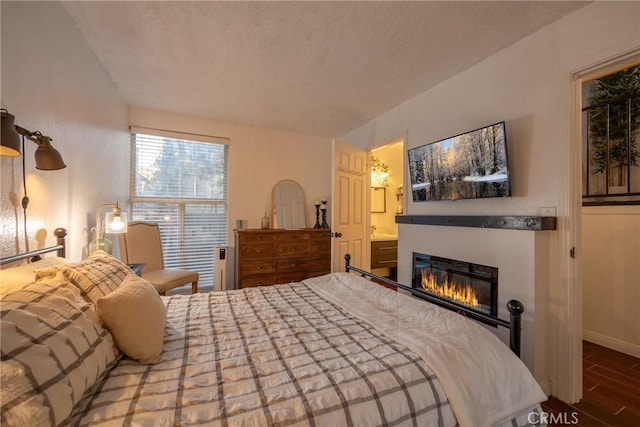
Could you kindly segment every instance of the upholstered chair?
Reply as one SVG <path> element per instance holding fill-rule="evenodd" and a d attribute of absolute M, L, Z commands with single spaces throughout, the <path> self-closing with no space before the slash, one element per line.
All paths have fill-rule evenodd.
<path fill-rule="evenodd" d="M 192 287 L 192 293 L 198 293 L 198 272 L 176 269 L 165 269 L 161 238 L 158 224 L 144 221 L 133 221 L 128 223 L 128 229 L 126 233 L 119 234 L 119 241 L 121 260 L 127 264 L 145 263 L 142 269 L 142 277 L 151 283 L 156 289 L 160 295 L 164 295 L 168 290 L 191 283 Z"/>

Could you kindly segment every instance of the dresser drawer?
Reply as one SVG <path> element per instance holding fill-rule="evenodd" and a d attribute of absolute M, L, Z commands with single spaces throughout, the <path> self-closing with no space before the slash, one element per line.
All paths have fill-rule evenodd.
<path fill-rule="evenodd" d="M 244 262 L 241 268 L 241 272 L 242 276 L 246 276 L 253 275 L 275 273 L 277 272 L 277 263 L 275 259 L 269 259 L 267 260 L 262 260 L 248 261 Z"/>
<path fill-rule="evenodd" d="M 397 261 L 397 249 L 393 249 L 395 250 L 391 250 L 383 252 L 379 252 L 371 255 L 372 262 L 375 261 L 375 262 L 380 261 Z"/>
<path fill-rule="evenodd" d="M 260 286 L 273 285 L 278 283 L 277 276 L 273 275 L 264 275 L 262 276 L 253 276 L 244 278 L 239 281 L 239 288 L 243 288 Z"/>
<path fill-rule="evenodd" d="M 378 241 L 371 241 L 371 248 L 372 254 L 378 252 L 384 252 L 388 251 L 393 250 L 397 251 L 397 240 L 382 240 Z"/>
<path fill-rule="evenodd" d="M 248 244 L 257 243 L 275 243 L 277 240 L 277 234 L 270 232 L 257 232 L 254 231 L 250 232 L 239 232 L 239 242 L 241 246 Z"/>
<path fill-rule="evenodd" d="M 331 249 L 331 241 L 324 239 L 322 240 L 313 240 L 310 242 L 309 249 L 310 255 L 314 256 L 315 255 L 330 255 Z"/>
<path fill-rule="evenodd" d="M 305 242 L 309 241 L 311 237 L 308 232 L 296 231 L 295 230 L 287 233 L 283 233 L 279 234 L 277 238 L 278 242 Z"/>
<path fill-rule="evenodd" d="M 291 256 L 298 256 L 302 257 L 308 255 L 308 241 L 294 241 L 292 242 L 279 242 L 277 254 L 282 257 Z"/>
<path fill-rule="evenodd" d="M 277 250 L 277 246 L 275 242 L 271 243 L 253 243 L 244 245 L 240 247 L 241 256 L 247 259 L 251 259 L 273 257 Z"/>
<path fill-rule="evenodd" d="M 281 258 L 277 260 L 277 269 L 278 273 L 293 272 L 302 271 L 306 271 L 308 267 L 308 258 L 304 257 L 298 258 Z"/>

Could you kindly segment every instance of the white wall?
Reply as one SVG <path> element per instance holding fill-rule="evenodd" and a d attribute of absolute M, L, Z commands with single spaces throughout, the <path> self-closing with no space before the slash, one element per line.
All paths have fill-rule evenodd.
<path fill-rule="evenodd" d="M 27 140 L 25 150 L 27 191 L 31 200 L 28 208 L 29 244 L 31 250 L 56 244 L 52 232 L 56 227 L 66 227 L 69 233 L 69 250 L 67 256 L 71 259 L 80 259 L 84 248 L 90 239 L 89 232 L 95 221 L 95 209 L 101 204 L 115 201 L 126 202 L 128 193 L 129 140 L 127 133 L 127 108 L 108 75 L 106 74 L 61 4 L 54 2 L 3 2 L 1 4 L 1 105 L 17 118 L 15 123 L 31 131 L 39 130 L 53 139 L 52 145 L 60 151 L 67 165 L 65 169 L 58 171 L 39 171 L 35 169 L 34 156 L 36 145 Z M 22 157 L 2 157 L 0 161 L 1 171 L 1 209 L 2 233 L 0 238 L 1 254 L 5 256 L 24 251 L 25 245 L 22 236 L 22 209 L 19 202 L 23 195 L 21 169 Z M 41 238 L 42 232 L 46 232 L 46 238 Z"/>
<path fill-rule="evenodd" d="M 406 131 L 405 150 L 502 120 L 506 121 L 513 196 L 508 199 L 466 200 L 451 202 L 407 202 L 407 215 L 538 215 L 541 207 L 556 207 L 560 222 L 566 221 L 570 208 L 566 201 L 569 185 L 569 126 L 571 73 L 640 46 L 640 2 L 596 2 L 539 31 L 428 91 L 411 99 L 342 137 L 345 141 L 364 148 L 376 146 Z M 406 283 L 410 276 L 411 252 L 418 249 L 473 262 L 489 261 L 500 268 L 500 301 L 521 294 L 527 311 L 523 340 L 525 361 L 548 393 L 559 375 L 553 348 L 558 348 L 556 328 L 565 327 L 553 322 L 565 307 L 551 296 L 566 295 L 567 277 L 560 277 L 560 232 L 499 231 L 410 225 L 400 224 L 399 229 L 399 279 Z"/>
<path fill-rule="evenodd" d="M 237 219 L 247 220 L 246 228 L 260 228 L 260 221 L 265 212 L 271 217 L 271 199 L 273 186 L 282 179 L 292 179 L 298 182 L 304 189 L 306 201 L 307 227 L 313 227 L 315 220 L 315 210 L 313 202 L 324 197 L 331 199 L 331 140 L 324 138 L 263 128 L 245 126 L 203 118 L 184 116 L 135 108 L 130 108 L 130 126 L 136 126 L 207 135 L 229 138 L 229 207 L 228 244 L 233 247 L 233 231 Z"/>
<path fill-rule="evenodd" d="M 585 339 L 635 356 L 640 357 L 640 271 L 640 206 L 600 206 L 583 208 L 582 238 L 584 262 L 583 266 L 584 332 Z"/>

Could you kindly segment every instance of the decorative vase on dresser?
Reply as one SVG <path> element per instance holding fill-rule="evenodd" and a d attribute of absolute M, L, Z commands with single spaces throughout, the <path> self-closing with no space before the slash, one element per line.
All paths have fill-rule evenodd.
<path fill-rule="evenodd" d="M 330 273 L 331 267 L 331 242 L 329 229 L 298 229 L 294 230 L 278 229 L 261 230 L 247 229 L 243 230 L 235 230 L 235 266 L 236 288 L 242 288 L 287 283 Z"/>

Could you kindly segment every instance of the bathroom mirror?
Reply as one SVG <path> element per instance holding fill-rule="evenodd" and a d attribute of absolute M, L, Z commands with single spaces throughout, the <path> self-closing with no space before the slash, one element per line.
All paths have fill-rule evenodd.
<path fill-rule="evenodd" d="M 371 213 L 386 213 L 386 187 L 371 187 Z"/>
<path fill-rule="evenodd" d="M 273 227 L 284 229 L 297 229 L 306 227 L 306 220 L 304 192 L 303 188 L 295 181 L 287 179 L 277 182 L 272 191 L 273 215 Z"/>

